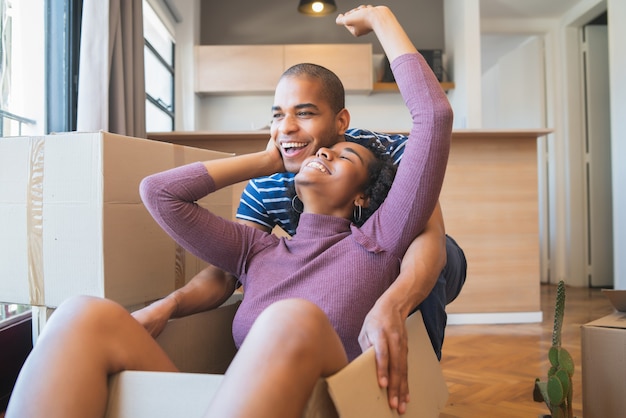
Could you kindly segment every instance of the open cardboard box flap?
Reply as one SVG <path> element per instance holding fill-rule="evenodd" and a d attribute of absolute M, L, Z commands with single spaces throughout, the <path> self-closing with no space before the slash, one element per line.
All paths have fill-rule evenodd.
<path fill-rule="evenodd" d="M 440 410 L 444 407 L 448 397 L 447 387 L 442 375 L 442 371 L 427 334 L 420 311 L 407 318 L 407 329 L 409 333 L 409 387 L 411 398 L 407 410 L 403 417 L 438 417 Z M 387 391 L 379 387 L 376 372 L 375 352 L 371 347 L 339 372 L 327 378 L 328 390 L 341 417 L 370 417 L 383 418 L 400 416 L 395 412 L 388 407 Z"/>
<path fill-rule="evenodd" d="M 238 307 L 240 296 L 236 296 L 219 309 L 171 321 L 157 340 L 182 372 L 176 373 L 126 371 L 112 377 L 109 383 L 110 395 L 106 418 L 131 418 L 184 416 L 188 418 L 202 417 L 213 395 L 221 383 L 222 374 L 235 353 L 230 330 L 233 315 Z M 388 407 L 386 391 L 377 385 L 374 351 L 369 349 L 343 369 L 334 375 L 318 381 L 302 418 L 330 418 L 334 417 L 359 418 L 370 417 L 383 418 L 400 416 Z M 409 383 L 411 398 L 405 417 L 437 417 L 447 401 L 448 393 L 440 365 L 433 350 L 422 320 L 421 313 L 417 312 L 407 319 L 409 338 Z M 276 416 L 280 416 L 279 405 Z"/>

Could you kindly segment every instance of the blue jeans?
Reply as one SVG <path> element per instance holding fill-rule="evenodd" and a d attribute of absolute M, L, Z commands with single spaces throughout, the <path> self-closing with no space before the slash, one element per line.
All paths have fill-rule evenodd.
<path fill-rule="evenodd" d="M 421 310 L 425 326 L 435 352 L 439 360 L 441 359 L 441 353 L 447 321 L 446 305 L 452 302 L 459 294 L 465 282 L 467 266 L 467 262 L 463 251 L 452 237 L 446 236 L 446 242 L 447 262 L 438 279 L 432 291 L 422 303 L 413 310 Z"/>

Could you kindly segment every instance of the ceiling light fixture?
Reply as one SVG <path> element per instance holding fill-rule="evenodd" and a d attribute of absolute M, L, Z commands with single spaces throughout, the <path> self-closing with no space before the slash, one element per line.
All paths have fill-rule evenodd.
<path fill-rule="evenodd" d="M 301 13 L 312 16 L 323 16 L 331 13 L 336 10 L 336 5 L 334 0 L 300 0 L 298 10 Z"/>

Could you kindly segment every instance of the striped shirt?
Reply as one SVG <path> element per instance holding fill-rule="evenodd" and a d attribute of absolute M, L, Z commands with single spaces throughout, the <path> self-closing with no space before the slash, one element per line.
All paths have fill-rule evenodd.
<path fill-rule="evenodd" d="M 249 221 L 259 224 L 271 229 L 275 226 L 279 226 L 291 235 L 295 235 L 295 229 L 289 218 L 289 212 L 291 208 L 291 202 L 287 194 L 288 188 L 293 184 L 295 173 L 284 172 L 250 180 L 241 197 L 236 217 L 238 219 Z M 363 144 L 373 138 L 377 138 L 385 147 L 396 165 L 400 162 L 406 144 L 407 136 L 399 134 L 390 135 L 354 128 L 346 131 L 345 136 L 346 141 Z"/>

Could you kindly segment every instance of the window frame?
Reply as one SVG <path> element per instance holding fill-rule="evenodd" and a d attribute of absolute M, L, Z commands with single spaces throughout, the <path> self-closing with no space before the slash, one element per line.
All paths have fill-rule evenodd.
<path fill-rule="evenodd" d="M 144 45 L 148 50 L 171 76 L 171 89 L 170 93 L 171 99 L 171 103 L 169 107 L 161 98 L 152 96 L 146 85 L 146 129 L 151 130 L 148 126 L 148 105 L 153 105 L 157 111 L 161 112 L 171 120 L 170 131 L 174 131 L 176 124 L 176 92 L 175 88 L 176 82 L 176 70 L 175 66 L 176 54 L 176 44 L 172 22 L 169 18 L 171 17 L 175 22 L 179 21 L 173 12 L 169 7 L 164 8 L 162 4 L 153 0 L 143 0 L 143 4 L 151 9 L 154 14 L 167 33 L 171 41 L 171 56 L 165 57 L 154 47 L 146 37 L 144 27 Z M 146 12 L 144 9 L 144 26 L 146 19 Z M 148 52 L 144 53 L 144 63 L 147 56 Z M 167 2 L 164 6 L 170 6 Z M 146 74 L 145 80 L 149 79 Z M 147 66 L 145 71 L 147 72 Z"/>
<path fill-rule="evenodd" d="M 175 49 L 176 47 L 175 42 L 172 42 L 172 51 L 171 62 L 174 64 L 170 65 L 165 59 L 152 45 L 145 37 L 144 39 L 144 44 L 170 74 L 172 78 L 172 83 L 171 94 L 172 100 L 171 109 L 166 106 L 160 98 L 156 98 L 149 94 L 146 88 L 146 100 L 155 106 L 170 117 L 171 121 L 171 129 L 174 130 L 175 124 L 175 66 L 174 68 L 175 60 Z"/>
<path fill-rule="evenodd" d="M 46 133 L 75 131 L 77 126 L 77 110 L 78 84 L 80 57 L 80 41 L 83 5 L 83 0 L 45 0 L 45 33 L 46 99 L 46 120 L 45 129 Z"/>

